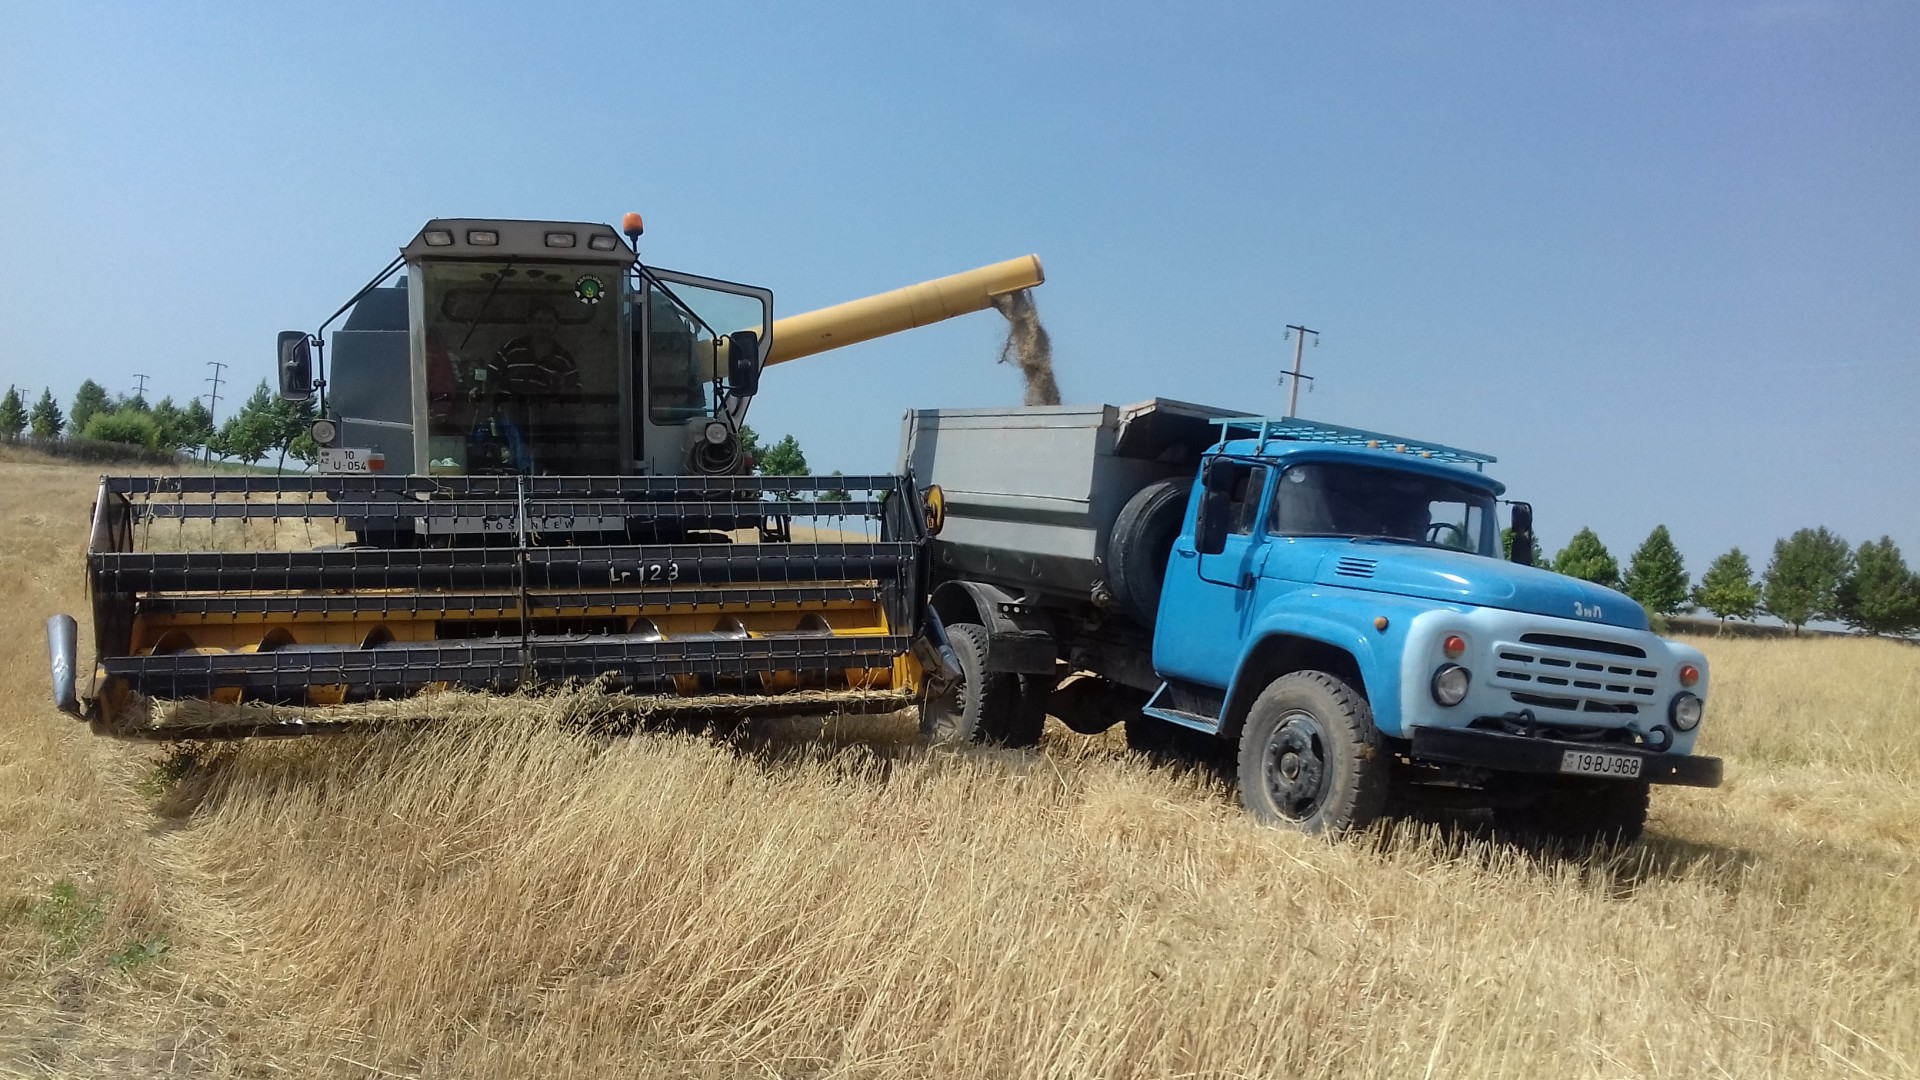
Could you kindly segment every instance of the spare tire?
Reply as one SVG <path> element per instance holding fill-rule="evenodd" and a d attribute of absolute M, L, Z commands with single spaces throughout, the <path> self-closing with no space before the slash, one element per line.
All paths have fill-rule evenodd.
<path fill-rule="evenodd" d="M 1107 547 L 1109 586 L 1120 610 L 1145 628 L 1153 628 L 1167 566 L 1175 539 L 1180 534 L 1193 481 L 1191 477 L 1180 477 L 1153 482 L 1134 494 L 1121 509 L 1115 521 Z"/>

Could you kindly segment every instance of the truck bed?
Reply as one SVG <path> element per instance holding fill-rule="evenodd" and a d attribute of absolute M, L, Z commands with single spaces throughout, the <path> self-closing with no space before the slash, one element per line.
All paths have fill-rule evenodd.
<path fill-rule="evenodd" d="M 990 582 L 1017 593 L 1039 593 L 1050 605 L 1094 605 L 1106 579 L 1106 553 L 1114 520 L 1129 498 L 1155 480 L 1192 475 L 1200 453 L 1217 438 L 1213 420 L 1239 416 L 1244 412 L 1162 398 L 1131 405 L 1108 404 L 909 411 L 904 420 L 901 463 L 920 485 L 938 484 L 946 500 L 946 525 L 932 546 L 936 575 Z"/>

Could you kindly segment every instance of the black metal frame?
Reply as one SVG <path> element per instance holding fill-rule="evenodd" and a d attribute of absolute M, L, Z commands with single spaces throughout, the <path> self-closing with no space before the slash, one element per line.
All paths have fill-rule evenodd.
<path fill-rule="evenodd" d="M 207 697 L 235 689 L 251 697 L 291 700 L 310 687 L 344 687 L 351 697 L 391 695 L 437 684 L 496 689 L 536 682 L 605 678 L 636 689 L 668 687 L 676 675 L 758 686 L 760 674 L 793 673 L 804 684 L 850 669 L 883 668 L 909 650 L 925 616 L 927 532 L 922 497 L 909 476 L 711 477 L 329 476 L 107 477 L 102 480 L 87 560 L 99 668 L 112 685 L 160 698 Z M 285 645 L 251 653 L 129 655 L 137 615 L 221 619 L 343 615 L 456 617 L 463 612 L 494 628 L 510 621 L 518 632 L 494 637 L 352 645 Z M 323 550 L 135 551 L 155 521 L 337 518 L 352 528 L 375 522 L 389 540 L 413 536 L 410 523 L 464 517 L 505 519 L 501 530 L 475 546 L 350 546 Z M 885 634 L 841 635 L 803 631 L 758 637 L 717 632 L 664 638 L 656 633 L 558 633 L 535 618 L 563 610 L 683 611 L 701 603 L 806 611 L 841 602 L 880 602 L 890 630 Z M 768 522 L 762 536 L 787 536 L 793 518 L 874 521 L 875 539 L 748 543 L 574 543 L 567 532 L 543 534 L 539 522 L 572 515 L 629 522 L 694 524 L 733 517 Z M 874 496 L 837 502 L 806 498 L 820 492 L 863 492 Z"/>

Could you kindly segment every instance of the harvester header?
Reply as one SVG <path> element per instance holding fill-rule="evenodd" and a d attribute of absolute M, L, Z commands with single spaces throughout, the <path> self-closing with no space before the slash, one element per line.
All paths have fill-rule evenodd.
<path fill-rule="evenodd" d="M 911 476 L 766 477 L 754 474 L 740 447 L 740 428 L 766 365 L 979 310 L 1043 277 L 1030 256 L 776 322 L 770 290 L 647 265 L 638 253 L 639 221 L 624 231 L 593 223 L 449 218 L 432 220 L 318 331 L 280 334 L 278 366 L 282 396 L 312 410 L 315 473 L 103 478 L 87 553 L 95 664 L 88 694 L 78 692 L 76 623 L 62 615 L 51 624 L 57 700 L 108 734 L 152 738 L 205 738 L 315 731 L 351 722 L 351 714 L 316 708 L 451 686 L 491 690 L 590 678 L 647 697 L 646 712 L 726 713 L 894 710 L 912 703 L 949 656 L 937 621 L 926 608 L 928 513 Z"/>

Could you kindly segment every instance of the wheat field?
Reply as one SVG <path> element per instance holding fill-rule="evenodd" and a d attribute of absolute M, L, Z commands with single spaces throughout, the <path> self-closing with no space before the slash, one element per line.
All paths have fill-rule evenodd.
<path fill-rule="evenodd" d="M 605 707 L 592 693 L 494 700 L 446 695 L 406 706 L 434 723 L 408 732 L 230 745 L 194 754 L 99 740 L 49 707 L 41 621 L 54 610 L 82 613 L 80 555 L 93 477 L 74 468 L 0 460 L 0 576 L 10 597 L 0 647 L 0 1074 L 25 1076 L 620 1077 L 1858 1077 L 1920 1074 L 1920 649 L 1864 640 L 1702 640 L 1716 667 L 1704 749 L 1729 761 L 1721 790 L 1658 789 L 1645 843 L 1575 859 L 1526 851 L 1469 823 L 1408 825 L 1338 845 L 1250 825 L 1215 780 L 1055 728 L 1039 752 L 929 752 L 913 745 L 911 717 L 761 724 L 731 736 L 662 732 L 593 739 L 562 723 Z"/>

